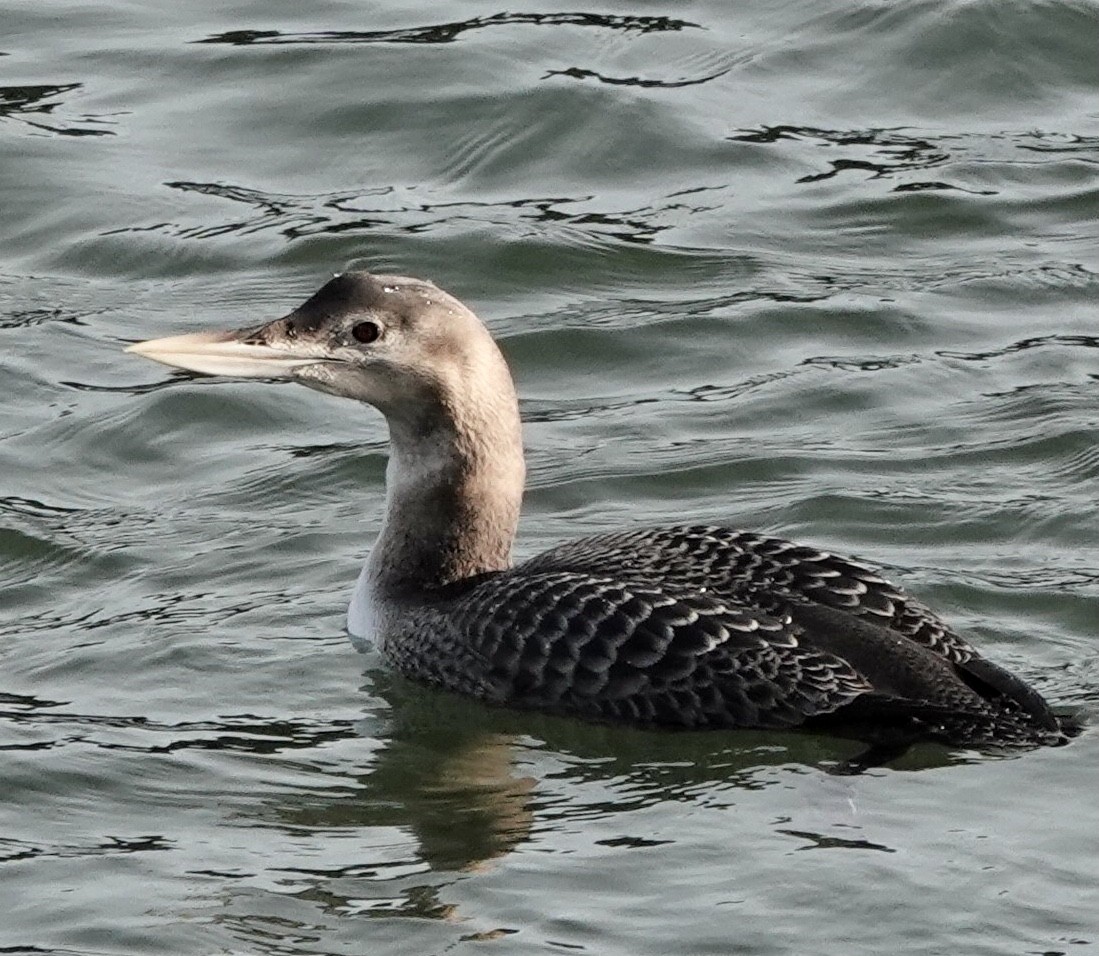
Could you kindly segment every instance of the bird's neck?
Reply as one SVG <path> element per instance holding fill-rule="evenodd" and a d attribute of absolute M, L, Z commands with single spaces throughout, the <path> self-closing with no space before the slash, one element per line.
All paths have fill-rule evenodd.
<path fill-rule="evenodd" d="M 509 378 L 507 392 L 488 396 L 481 402 L 467 402 L 430 423 L 390 421 L 391 452 L 387 472 L 387 505 L 382 529 L 364 569 L 364 583 L 373 599 L 415 598 L 437 588 L 480 573 L 507 568 L 518 523 L 524 480 L 524 462 L 518 410 Z"/>

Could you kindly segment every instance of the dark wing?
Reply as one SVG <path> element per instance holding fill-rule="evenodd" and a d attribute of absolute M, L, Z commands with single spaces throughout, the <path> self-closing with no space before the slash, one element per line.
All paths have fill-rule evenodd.
<path fill-rule="evenodd" d="M 1047 703 L 1029 684 L 988 660 L 930 610 L 868 565 L 822 550 L 755 533 L 710 526 L 673 526 L 581 538 L 539 555 L 522 565 L 525 570 L 598 568 L 603 573 L 640 581 L 661 580 L 670 586 L 702 590 L 714 596 L 735 601 L 774 617 L 799 616 L 796 605 L 803 602 L 840 611 L 902 636 L 955 665 L 958 678 L 985 699 L 1013 712 L 1023 712 L 1044 729 L 1055 730 L 1060 724 Z M 813 645 L 811 625 L 802 643 Z"/>
<path fill-rule="evenodd" d="M 705 588 L 710 593 L 737 599 L 765 612 L 780 614 L 787 602 L 807 600 L 862 617 L 915 641 L 954 663 L 963 663 L 978 655 L 974 648 L 927 608 L 869 566 L 829 552 L 765 535 L 712 526 L 671 526 L 581 538 L 538 555 L 523 565 L 528 569 L 599 569 L 602 573 L 642 580 L 658 579 L 687 588 Z"/>
<path fill-rule="evenodd" d="M 649 585 L 636 585 L 584 572 L 532 570 L 528 567 L 486 578 L 450 604 L 448 621 L 488 669 L 490 695 L 502 701 L 598 719 L 688 727 L 792 727 L 815 715 L 829 713 L 872 689 L 843 659 L 801 647 L 789 618 L 777 618 L 708 594 Z"/>

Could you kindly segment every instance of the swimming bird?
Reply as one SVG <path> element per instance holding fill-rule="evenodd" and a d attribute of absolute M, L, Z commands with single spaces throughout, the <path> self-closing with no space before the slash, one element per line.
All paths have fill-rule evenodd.
<path fill-rule="evenodd" d="M 483 322 L 462 303 L 430 282 L 410 277 L 352 272 L 337 275 L 287 316 L 246 330 L 181 335 L 137 343 L 127 351 L 179 368 L 212 375 L 296 381 L 318 390 L 370 404 L 387 419 L 390 439 L 384 522 L 353 592 L 346 625 L 359 649 L 373 642 L 393 667 L 410 678 L 492 702 L 602 721 L 677 728 L 855 728 L 870 741 L 891 733 L 907 739 L 936 738 L 954 745 L 1063 743 L 1070 729 L 1033 687 L 982 655 L 931 611 L 869 565 L 817 548 L 730 527 L 682 524 L 593 535 L 563 544 L 516 565 L 510 560 L 523 495 L 525 467 L 516 390 L 506 362 Z"/>

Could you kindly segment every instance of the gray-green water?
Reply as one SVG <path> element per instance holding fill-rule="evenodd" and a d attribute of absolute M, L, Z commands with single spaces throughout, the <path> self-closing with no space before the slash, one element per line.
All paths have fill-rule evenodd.
<path fill-rule="evenodd" d="M 1099 718 L 1099 12 L 1096 2 L 606 2 L 560 14 L 550 4 L 269 2 L 94 5 L 0 0 L 0 952 L 17 954 L 854 953 L 1099 953 L 1099 745 L 1092 730 L 1068 747 L 1005 759 L 922 746 L 892 767 L 852 779 L 824 772 L 855 746 L 825 738 L 760 733 L 664 736 L 503 713 L 408 686 L 352 651 L 341 631 L 346 598 L 382 513 L 385 431 L 370 411 L 301 389 L 179 378 L 120 352 L 134 338 L 258 322 L 291 308 L 331 272 L 352 264 L 429 276 L 474 306 L 501 339 L 520 383 L 531 472 L 520 554 L 593 529 L 691 518 L 769 530 L 876 561 L 1059 703 Z"/>

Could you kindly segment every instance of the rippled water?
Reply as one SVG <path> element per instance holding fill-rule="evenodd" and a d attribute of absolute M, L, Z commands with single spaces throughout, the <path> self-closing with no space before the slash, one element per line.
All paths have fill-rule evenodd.
<path fill-rule="evenodd" d="M 853 743 L 787 734 L 660 735 L 501 712 L 410 686 L 351 650 L 342 632 L 344 605 L 383 505 L 384 428 L 370 411 L 300 389 L 188 379 L 121 354 L 128 340 L 257 322 L 290 309 L 332 272 L 353 264 L 430 276 L 476 308 L 500 338 L 520 382 L 531 471 L 521 554 L 588 530 L 688 518 L 779 532 L 878 562 L 1060 704 L 1099 718 L 1099 7 L 1094 2 L 614 3 L 553 13 L 548 5 L 291 3 L 86 4 L 0 0 L 0 951 L 19 954 L 398 953 L 1099 953 L 1099 746 L 1092 730 L 1067 747 L 1005 758 L 929 746 L 859 778 L 827 774 Z"/>

